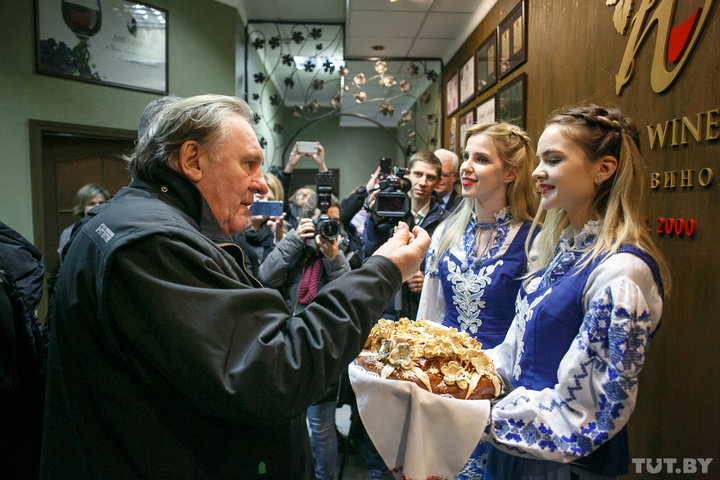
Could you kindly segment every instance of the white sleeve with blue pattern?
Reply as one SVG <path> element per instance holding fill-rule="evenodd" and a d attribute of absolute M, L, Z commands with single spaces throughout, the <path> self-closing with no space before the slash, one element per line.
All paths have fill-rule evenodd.
<path fill-rule="evenodd" d="M 558 383 L 552 388 L 536 391 L 520 387 L 511 392 L 493 406 L 486 434 L 488 440 L 498 448 L 511 454 L 559 462 L 570 462 L 593 451 L 619 431 L 627 422 L 634 408 L 638 389 L 638 375 L 643 365 L 649 342 L 659 322 L 663 301 L 648 266 L 636 256 L 629 254 L 617 254 L 609 258 L 600 265 L 589 279 L 583 304 L 586 311 L 580 331 L 562 360 L 558 370 Z M 506 356 L 493 356 L 500 363 L 507 360 Z"/>

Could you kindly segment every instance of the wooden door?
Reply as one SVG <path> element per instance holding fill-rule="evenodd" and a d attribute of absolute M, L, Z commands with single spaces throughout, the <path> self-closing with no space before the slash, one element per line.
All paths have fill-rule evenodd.
<path fill-rule="evenodd" d="M 31 121 L 31 158 L 34 238 L 36 247 L 42 252 L 45 261 L 47 286 L 40 312 L 42 319 L 46 310 L 47 291 L 52 285 L 59 266 L 57 251 L 59 237 L 63 229 L 80 219 L 71 212 L 76 193 L 84 184 L 95 183 L 104 186 L 112 196 L 131 180 L 124 155 L 130 155 L 135 145 L 136 131 L 105 129 L 84 126 Z"/>

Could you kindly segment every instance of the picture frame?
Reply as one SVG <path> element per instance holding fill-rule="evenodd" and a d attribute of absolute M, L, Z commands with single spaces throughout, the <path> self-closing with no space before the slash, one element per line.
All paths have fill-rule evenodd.
<path fill-rule="evenodd" d="M 459 82 L 460 86 L 460 96 L 459 101 L 460 105 L 466 105 L 475 95 L 475 65 L 474 54 L 463 64 L 459 72 L 460 76 Z"/>
<path fill-rule="evenodd" d="M 472 109 L 466 113 L 460 116 L 459 122 L 458 145 L 458 152 L 461 156 L 464 152 L 464 142 L 465 134 L 469 128 L 473 126 L 474 122 L 474 110 Z"/>
<path fill-rule="evenodd" d="M 143 2 L 118 0 L 35 0 L 35 37 L 36 73 L 91 83 L 161 94 L 168 94 L 168 11 Z"/>
<path fill-rule="evenodd" d="M 522 73 L 499 89 L 496 95 L 495 113 L 496 121 L 500 121 L 510 123 L 525 129 L 526 125 L 525 121 L 526 117 L 526 89 L 527 77 L 525 73 Z"/>
<path fill-rule="evenodd" d="M 527 60 L 527 30 L 525 9 L 526 5 L 525 0 L 521 0 L 505 18 L 498 27 L 498 67 L 500 79 L 507 75 Z"/>
<path fill-rule="evenodd" d="M 449 132 L 449 136 L 448 149 L 454 153 L 457 153 L 456 146 L 457 142 L 456 141 L 457 121 L 457 117 L 452 117 L 450 121 Z"/>
<path fill-rule="evenodd" d="M 450 77 L 446 85 L 446 114 L 449 118 L 459 107 L 459 72 L 455 72 L 455 74 Z"/>
<path fill-rule="evenodd" d="M 478 96 L 491 87 L 497 82 L 497 63 L 498 51 L 497 44 L 498 30 L 496 27 L 492 32 L 481 44 L 475 52 L 476 66 L 476 92 Z"/>
<path fill-rule="evenodd" d="M 495 95 L 492 95 L 480 103 L 476 106 L 476 110 L 475 119 L 476 123 L 481 124 L 493 122 L 495 121 Z"/>

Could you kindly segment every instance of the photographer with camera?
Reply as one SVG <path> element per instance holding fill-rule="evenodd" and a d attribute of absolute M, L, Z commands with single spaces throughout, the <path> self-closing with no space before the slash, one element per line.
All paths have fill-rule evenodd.
<path fill-rule="evenodd" d="M 340 211 L 339 201 L 332 194 L 332 172 L 317 172 L 317 187 L 318 193 L 311 196 L 300 212 L 301 218 L 296 229 L 286 233 L 261 264 L 259 271 L 259 279 L 264 285 L 280 290 L 290 310 L 299 314 L 312 299 L 320 287 L 350 270 L 347 260 L 339 247 L 339 239 L 340 227 L 339 223 Z"/>
<path fill-rule="evenodd" d="M 432 151 L 421 151 L 412 155 L 409 161 L 407 170 L 395 168 L 392 172 L 386 159 L 381 159 L 381 171 L 377 189 L 368 196 L 365 207 L 370 213 L 367 220 L 363 237 L 363 258 L 367 258 L 385 241 L 392 235 L 392 230 L 399 221 L 405 222 L 412 227 L 417 225 L 424 229 L 431 235 L 439 223 L 448 216 L 448 212 L 437 205 L 433 191 L 441 175 L 442 164 Z M 414 319 L 416 314 L 424 277 L 422 272 L 424 268 L 424 261 L 420 270 L 407 282 L 402 285 L 400 293 L 386 311 L 388 315 L 403 316 Z"/>
<path fill-rule="evenodd" d="M 332 193 L 332 172 L 319 172 L 317 176 L 316 195 L 312 195 L 301 212 L 302 217 L 296 230 L 288 232 L 266 258 L 259 268 L 259 279 L 265 286 L 279 289 L 291 311 L 298 314 L 311 302 L 318 290 L 327 283 L 350 271 L 350 266 L 339 246 L 340 223 L 340 202 Z M 335 415 L 338 386 L 337 382 L 308 408 L 307 415 L 315 445 L 315 477 L 321 480 L 332 480 L 334 476 L 338 450 L 335 426 Z"/>

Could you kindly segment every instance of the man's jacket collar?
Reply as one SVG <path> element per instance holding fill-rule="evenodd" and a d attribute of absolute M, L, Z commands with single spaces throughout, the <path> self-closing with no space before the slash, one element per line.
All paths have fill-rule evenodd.
<path fill-rule="evenodd" d="M 219 225 L 210 207 L 196 186 L 184 175 L 170 168 L 164 168 L 156 172 L 152 180 L 142 180 L 134 177 L 130 184 L 130 188 L 136 188 L 149 191 L 161 199 L 181 210 L 192 219 L 200 232 L 214 242 L 220 244 L 231 242 L 231 240 Z"/>

